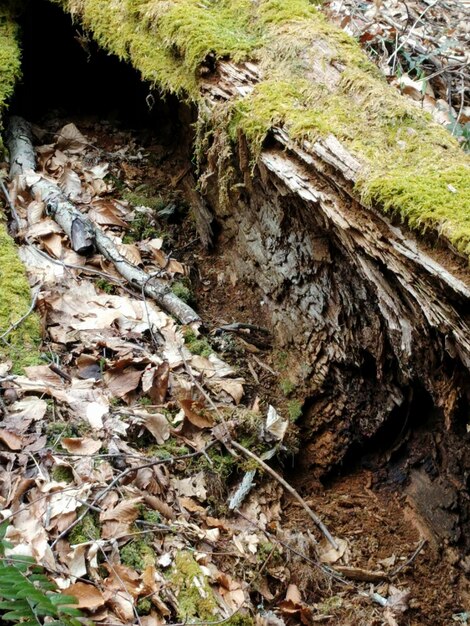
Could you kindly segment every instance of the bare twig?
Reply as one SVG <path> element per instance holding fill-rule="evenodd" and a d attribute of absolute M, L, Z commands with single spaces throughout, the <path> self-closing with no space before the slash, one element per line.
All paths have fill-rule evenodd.
<path fill-rule="evenodd" d="M 43 285 L 39 285 L 34 292 L 31 304 L 27 312 L 20 318 L 15 322 L 4 332 L 0 336 L 0 340 L 4 341 L 9 334 L 16 329 L 30 316 L 34 309 L 36 305 L 40 290 Z"/>
<path fill-rule="evenodd" d="M 19 216 L 17 212 L 7 188 L 2 178 L 0 176 L 0 186 L 7 202 L 10 209 L 11 214 L 15 222 L 17 231 L 19 230 L 21 225 Z"/>
<path fill-rule="evenodd" d="M 422 550 L 427 543 L 427 539 L 423 539 L 419 542 L 418 546 L 410 558 L 393 571 L 390 575 L 390 578 L 394 577 L 400 573 L 404 569 L 411 564 Z"/>
<path fill-rule="evenodd" d="M 226 439 L 223 442 L 229 450 L 232 446 L 253 460 L 267 472 L 277 481 L 295 498 L 321 531 L 332 546 L 337 551 L 338 545 L 333 537 L 319 517 L 313 511 L 297 491 L 274 470 L 255 454 L 237 442 L 231 437 L 227 423 L 224 417 L 203 387 L 194 377 L 187 363 L 182 350 L 179 350 L 186 368 L 193 382 L 207 400 L 225 426 L 225 435 Z"/>
<path fill-rule="evenodd" d="M 335 540 L 322 521 L 313 511 L 296 490 L 286 481 L 278 473 L 255 454 L 240 444 L 236 441 L 232 439 L 230 444 L 245 455 L 252 459 L 274 478 L 278 482 L 283 486 L 285 490 L 289 493 L 296 499 L 312 520 L 317 526 L 335 550 L 338 550 L 338 545 Z"/>

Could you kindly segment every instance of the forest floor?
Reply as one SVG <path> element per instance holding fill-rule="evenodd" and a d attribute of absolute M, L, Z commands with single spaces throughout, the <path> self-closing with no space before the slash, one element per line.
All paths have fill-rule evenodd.
<path fill-rule="evenodd" d="M 455 564 L 459 555 L 437 546 L 396 485 L 378 488 L 375 473 L 358 463 L 323 484 L 301 471 L 302 400 L 282 382 L 290 357 L 274 345 L 263 306 L 254 285 L 247 285 L 230 270 L 228 242 L 207 253 L 200 244 L 180 184 L 189 167 L 169 143 L 145 131 L 132 131 L 96 118 L 45 119 L 36 129 L 38 170 L 52 179 L 97 224 L 109 234 L 126 258 L 163 280 L 198 311 L 203 321 L 203 334 L 181 325 L 122 281 L 113 267 L 100 255 L 78 257 L 39 199 L 30 197 L 19 179 L 9 186 L 21 220 L 17 237 L 45 331 L 40 363 L 12 376 L 10 363 L 1 364 L 2 418 L 0 425 L 0 500 L 7 538 L 13 545 L 6 555 L 30 555 L 42 564 L 59 589 L 76 597 L 85 614 L 99 625 L 138 624 L 144 626 L 177 623 L 285 625 L 322 623 L 349 626 L 466 624 L 469 599 Z M 332 533 L 338 548 L 331 547 L 296 499 L 254 461 L 235 451 L 220 433 L 227 425 L 233 439 L 264 459 L 289 481 Z"/>
<path fill-rule="evenodd" d="M 392 85 L 416 102 L 418 106 L 431 114 L 437 122 L 445 126 L 458 140 L 466 151 L 470 151 L 470 54 L 469 50 L 470 28 L 470 3 L 466 0 L 378 0 L 372 2 L 364 2 L 356 0 L 329 0 L 324 7 L 330 19 L 359 41 L 371 60 L 377 64 Z"/>

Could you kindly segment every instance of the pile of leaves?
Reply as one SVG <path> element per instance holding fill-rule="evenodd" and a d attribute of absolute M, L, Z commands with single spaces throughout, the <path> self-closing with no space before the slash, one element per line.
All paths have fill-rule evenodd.
<path fill-rule="evenodd" d="M 24 560 L 24 574 L 33 561 L 41 565 L 55 589 L 67 595 L 55 604 L 69 606 L 70 596 L 93 623 L 156 626 L 166 623 L 215 623 L 277 625 L 299 620 L 306 625 L 331 617 L 336 605 L 326 601 L 336 593 L 343 611 L 365 599 L 370 614 L 393 624 L 408 606 L 409 591 L 387 582 L 395 562 L 383 563 L 384 570 L 373 573 L 349 566 L 346 573 L 333 567 L 351 565 L 356 555 L 349 541 L 337 538 L 334 549 L 312 528 L 287 529 L 281 524 L 283 488 L 254 461 L 229 445 L 235 440 L 262 460 L 283 458 L 288 421 L 266 402 L 243 403 L 245 381 L 230 364 L 221 358 L 196 328 L 180 326 L 152 302 L 122 283 L 114 268 L 100 254 L 87 258 L 75 255 L 57 224 L 47 215 L 42 198 L 30 198 L 21 180 L 13 181 L 9 190 L 20 219 L 18 237 L 44 327 L 43 361 L 26 369 L 23 375 L 11 375 L 12 363 L 0 363 L 1 404 L 0 441 L 0 504 L 7 542 L 0 568 Z M 183 263 L 172 256 L 165 239 L 165 220 L 178 200 L 177 194 L 159 196 L 161 190 L 143 188 L 137 172 L 149 168 L 152 155 L 139 148 L 130 134 L 115 132 L 113 150 L 95 147 L 93 135 L 86 137 L 71 123 L 57 130 L 52 142 L 38 147 L 38 174 L 54 179 L 69 198 L 113 239 L 127 259 L 173 284 L 189 273 Z M 19 612 L 8 615 L 5 603 L 3 618 L 18 621 Z M 48 613 L 38 612 L 39 624 Z"/>
<path fill-rule="evenodd" d="M 425 110 L 432 114 L 435 120 L 447 127 L 458 139 L 464 149 L 470 151 L 470 80 L 468 43 L 470 12 L 468 2 L 462 0 L 379 0 L 372 2 L 360 2 L 356 0 L 331 0 L 326 6 L 330 17 L 347 32 L 358 39 L 370 57 L 380 68 L 391 83 Z"/>

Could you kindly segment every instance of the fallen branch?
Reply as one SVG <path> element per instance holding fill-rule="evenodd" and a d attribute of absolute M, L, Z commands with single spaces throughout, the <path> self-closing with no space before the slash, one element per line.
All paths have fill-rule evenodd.
<path fill-rule="evenodd" d="M 130 263 L 121 255 L 113 241 L 70 202 L 58 186 L 35 172 L 35 155 L 29 123 L 14 115 L 10 120 L 7 136 L 7 143 L 10 153 L 10 178 L 25 174 L 25 182 L 34 194 L 42 198 L 54 220 L 60 225 L 71 241 L 73 249 L 78 253 L 89 253 L 94 244 L 99 252 L 114 265 L 117 271 L 132 285 L 142 289 L 163 308 L 178 319 L 183 325 L 201 321 L 199 315 L 190 307 L 173 293 L 166 283 L 151 277 L 144 271 Z"/>
<path fill-rule="evenodd" d="M 21 222 L 20 224 L 20 219 L 11 198 L 9 193 L 2 179 L 0 177 L 0 186 L 7 202 L 15 225 L 15 231 L 18 232 L 20 228 Z"/>

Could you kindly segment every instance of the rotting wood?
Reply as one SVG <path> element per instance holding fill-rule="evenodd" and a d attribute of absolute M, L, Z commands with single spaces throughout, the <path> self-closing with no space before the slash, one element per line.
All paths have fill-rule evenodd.
<path fill-rule="evenodd" d="M 130 263 L 121 255 L 112 240 L 73 205 L 56 185 L 35 172 L 35 154 L 29 124 L 21 117 L 11 116 L 7 136 L 7 142 L 10 152 L 10 177 L 23 176 L 25 183 L 34 194 L 42 198 L 55 221 L 60 225 L 66 234 L 78 247 L 73 247 L 77 253 L 89 252 L 93 242 L 98 250 L 130 284 L 141 289 L 146 295 L 152 298 L 167 311 L 173 315 L 183 324 L 200 323 L 200 317 L 193 309 L 174 294 L 167 284 Z"/>
<path fill-rule="evenodd" d="M 412 492 L 411 497 L 419 501 L 421 515 L 431 523 L 436 511 L 447 521 L 438 530 L 438 537 L 458 544 L 464 552 L 470 547 L 468 515 L 470 507 L 464 491 L 468 465 L 460 434 L 462 417 L 468 409 L 467 391 L 470 385 L 470 278 L 466 262 L 444 250 L 437 253 L 383 214 L 361 204 L 355 186 L 362 166 L 332 134 L 313 143 L 292 141 L 285 129 L 273 128 L 271 139 L 252 168 L 250 188 L 246 184 L 246 171 L 239 153 L 244 150 L 239 140 L 233 154 L 220 162 L 225 137 L 215 135 L 200 167 L 203 187 L 222 232 L 218 245 L 228 249 L 235 272 L 258 287 L 280 345 L 293 350 L 300 356 L 289 372 L 299 391 L 308 400 L 301 424 L 304 445 L 300 461 L 304 468 L 320 477 L 343 460 L 354 445 L 364 445 L 385 428 L 402 430 L 401 417 L 412 416 L 404 427 L 432 419 L 437 436 L 430 447 L 423 446 L 418 435 L 406 445 L 417 447 L 413 454 L 423 462 L 432 457 L 435 491 L 439 497 L 432 502 Z M 252 66 L 223 61 L 218 64 L 217 80 L 206 81 L 202 87 L 212 111 L 225 102 L 249 92 L 258 79 Z M 224 198 L 220 190 L 229 167 L 233 173 Z M 425 408 L 420 399 L 423 394 L 429 401 Z M 402 449 L 403 459 L 409 451 Z"/>

